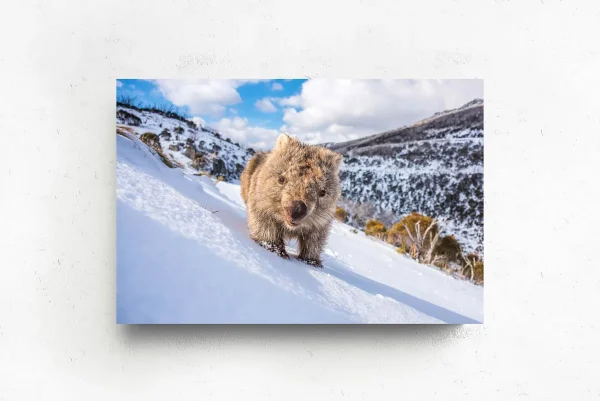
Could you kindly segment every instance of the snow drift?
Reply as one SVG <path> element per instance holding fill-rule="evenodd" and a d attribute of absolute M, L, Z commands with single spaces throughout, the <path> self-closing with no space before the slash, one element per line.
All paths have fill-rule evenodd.
<path fill-rule="evenodd" d="M 147 146 L 133 136 L 129 138 L 117 135 L 117 323 L 456 323 L 483 323 L 483 288 L 451 277 L 430 267 L 419 264 L 398 253 L 389 245 L 372 239 L 344 224 L 335 223 L 323 259 L 324 269 L 317 269 L 295 260 L 284 260 L 262 248 L 249 239 L 239 185 L 196 176 L 190 169 L 168 169 Z M 295 244 L 289 244 L 288 253 L 295 255 Z"/>

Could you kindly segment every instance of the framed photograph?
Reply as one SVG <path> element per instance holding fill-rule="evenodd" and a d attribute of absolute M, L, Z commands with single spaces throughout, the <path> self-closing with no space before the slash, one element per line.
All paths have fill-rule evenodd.
<path fill-rule="evenodd" d="M 123 324 L 458 324 L 483 323 L 484 256 L 483 227 L 484 100 L 482 80 L 364 80 L 338 79 L 205 80 L 121 79 L 116 81 L 117 322 Z"/>

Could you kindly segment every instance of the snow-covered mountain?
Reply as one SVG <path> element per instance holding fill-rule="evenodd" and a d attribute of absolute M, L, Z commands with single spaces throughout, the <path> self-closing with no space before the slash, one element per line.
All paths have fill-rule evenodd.
<path fill-rule="evenodd" d="M 216 131 L 204 126 L 198 126 L 192 121 L 172 113 L 161 113 L 159 109 L 153 111 L 117 105 L 117 128 L 124 128 L 140 137 L 147 133 L 157 135 L 162 152 L 181 167 L 190 167 L 198 173 L 206 173 L 216 177 L 220 176 L 227 180 L 238 179 L 249 158 L 254 154 L 254 150 L 246 148 L 237 143 L 232 142 L 229 138 L 224 138 Z"/>
<path fill-rule="evenodd" d="M 164 156 L 129 131 L 130 127 L 142 131 L 178 127 L 181 121 L 154 121 L 151 115 L 136 113 L 139 125 L 125 125 L 117 134 L 117 323 L 465 323 L 483 322 L 483 288 L 455 278 L 398 254 L 391 245 L 372 239 L 344 224 L 335 222 L 323 259 L 325 269 L 317 269 L 295 260 L 284 260 L 254 243 L 248 236 L 245 212 L 238 181 L 226 182 L 200 175 L 177 151 L 167 157 L 182 161 L 182 168 L 170 168 L 165 165 Z M 219 138 L 198 132 L 205 141 L 225 146 Z M 174 142 L 161 139 L 161 146 Z M 291 243 L 288 252 L 296 254 Z M 241 149 L 238 158 L 246 157 Z M 127 116 L 121 113 L 123 124 Z M 224 161 L 229 158 L 219 152 Z"/>
<path fill-rule="evenodd" d="M 341 143 L 329 143 L 324 145 L 344 155 L 344 162 L 341 168 L 342 195 L 347 202 L 371 203 L 377 216 L 388 225 L 398 221 L 402 216 L 415 211 L 434 217 L 447 218 L 446 231 L 450 234 L 454 234 L 466 251 L 476 251 L 483 255 L 483 107 L 483 100 L 477 98 L 459 108 L 438 113 L 414 124 L 360 139 Z"/>

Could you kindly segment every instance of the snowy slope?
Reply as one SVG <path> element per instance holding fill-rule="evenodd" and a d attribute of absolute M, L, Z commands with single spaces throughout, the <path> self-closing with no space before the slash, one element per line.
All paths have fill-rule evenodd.
<path fill-rule="evenodd" d="M 421 265 L 397 253 L 387 244 L 370 239 L 361 232 L 355 235 L 347 225 L 336 223 L 324 256 L 324 269 L 316 269 L 294 260 L 286 261 L 256 245 L 248 236 L 243 203 L 236 183 L 216 182 L 206 177 L 194 176 L 190 169 L 169 169 L 138 138 L 117 136 L 117 322 L 122 323 L 442 323 L 470 323 L 483 322 L 483 288 L 453 278 L 427 266 Z M 295 243 L 288 249 L 293 255 Z"/>
<path fill-rule="evenodd" d="M 160 136 L 160 144 L 165 154 L 184 167 L 190 167 L 192 160 L 184 154 L 188 146 L 192 146 L 196 154 L 202 154 L 204 161 L 196 170 L 223 176 L 228 179 L 239 178 L 240 174 L 253 152 L 221 136 L 210 128 L 198 127 L 190 121 L 167 117 L 154 112 L 143 110 L 137 110 L 127 107 L 117 106 L 117 126 L 125 127 L 139 136 L 145 133 L 160 135 L 166 129 L 171 137 Z M 140 120 L 137 125 L 131 119 L 123 118 L 123 114 L 133 115 Z M 215 172 L 218 163 L 222 163 L 222 168 Z M 183 132 L 177 133 L 178 127 Z M 170 149 L 178 146 L 177 150 Z"/>

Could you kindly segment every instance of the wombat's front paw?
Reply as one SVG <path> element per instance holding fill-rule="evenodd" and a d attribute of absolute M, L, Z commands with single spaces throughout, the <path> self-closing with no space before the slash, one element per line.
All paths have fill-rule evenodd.
<path fill-rule="evenodd" d="M 285 249 L 285 245 L 282 243 L 276 243 L 264 241 L 255 240 L 259 245 L 285 259 L 289 259 L 290 258 Z"/>
<path fill-rule="evenodd" d="M 298 257 L 298 260 L 303 262 L 314 267 L 323 268 L 323 265 L 321 261 L 317 259 L 311 259 L 300 257 Z"/>

